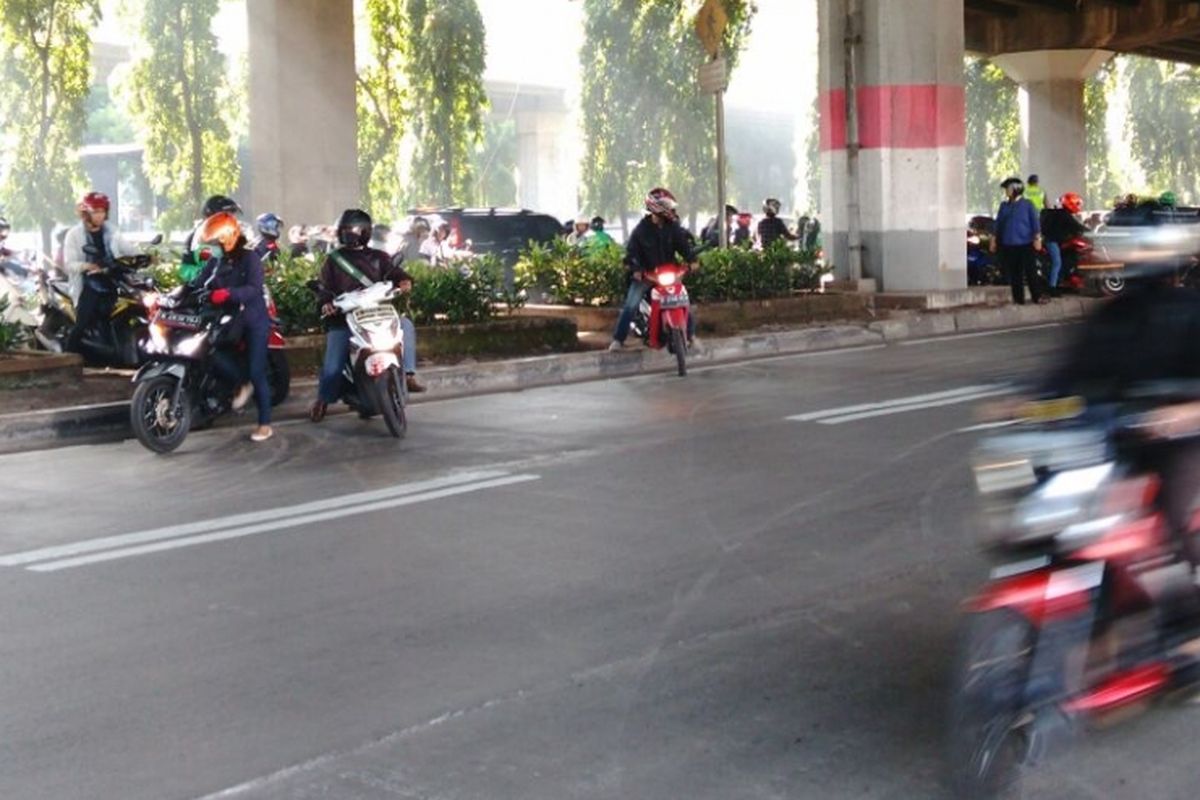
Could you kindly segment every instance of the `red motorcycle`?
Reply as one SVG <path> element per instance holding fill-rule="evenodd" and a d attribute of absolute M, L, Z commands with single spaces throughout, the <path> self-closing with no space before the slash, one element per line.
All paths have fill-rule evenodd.
<path fill-rule="evenodd" d="M 993 798 L 1015 789 L 1023 772 L 1078 731 L 1114 712 L 1171 692 L 1194 689 L 1200 679 L 1200 598 L 1189 553 L 1196 545 L 1197 519 L 1181 535 L 1171 533 L 1160 502 L 1161 476 L 1146 467 L 1148 449 L 1157 445 L 1142 434 L 1146 411 L 1181 398 L 1185 390 L 1162 385 L 1135 392 L 1130 402 L 1086 408 L 1078 397 L 1030 404 L 1012 427 L 981 442 L 973 471 L 985 506 L 984 544 L 996 560 L 989 582 L 965 602 L 966 630 L 951 705 L 949 757 L 957 798 Z"/>
<path fill-rule="evenodd" d="M 660 349 L 665 346 L 676 358 L 679 376 L 687 376 L 686 360 L 690 312 L 690 300 L 682 278 L 688 273 L 687 267 L 679 265 L 665 265 L 643 273 L 643 279 L 650 287 L 632 323 L 633 330 L 651 348 Z"/>

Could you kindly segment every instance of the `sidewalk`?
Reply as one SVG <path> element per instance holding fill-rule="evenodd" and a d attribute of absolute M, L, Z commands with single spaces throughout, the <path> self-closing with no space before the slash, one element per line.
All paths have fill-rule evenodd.
<path fill-rule="evenodd" d="M 884 320 L 862 324 L 844 324 L 750 333 L 732 337 L 705 339 L 689 357 L 689 365 L 702 366 L 782 355 L 885 344 L 903 340 L 1059 323 L 1081 318 L 1095 301 L 1077 298 L 1063 298 L 1045 305 L 968 308 L 934 313 L 898 312 Z M 514 391 L 545 386 L 675 371 L 674 358 L 665 352 L 632 345 L 621 352 L 591 351 L 424 369 L 419 375 L 429 392 L 412 397 L 414 404 L 470 395 Z M 130 437 L 127 402 L 121 401 L 0 415 L 0 453 L 117 441 Z M 315 380 L 293 380 L 289 399 L 275 410 L 276 420 L 304 418 L 315 392 Z M 245 419 L 226 417 L 218 425 L 241 424 Z"/>

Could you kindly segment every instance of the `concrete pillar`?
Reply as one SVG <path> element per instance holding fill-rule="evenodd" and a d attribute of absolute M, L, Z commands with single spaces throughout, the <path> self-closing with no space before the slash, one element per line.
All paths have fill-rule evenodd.
<path fill-rule="evenodd" d="M 567 110 L 520 110 L 515 115 L 518 143 L 518 198 L 520 207 L 551 213 L 564 218 L 577 212 L 578 198 L 576 193 L 578 166 L 569 159 L 565 138 L 569 131 Z"/>
<path fill-rule="evenodd" d="M 1049 204 L 1068 190 L 1083 194 L 1086 186 L 1086 116 L 1084 106 L 1084 83 L 1112 56 L 1112 52 L 1097 50 L 1046 50 L 997 56 L 993 60 L 1006 74 L 1020 85 L 1019 102 L 1021 125 L 1021 157 L 1024 176 L 1037 173 Z"/>
<path fill-rule="evenodd" d="M 246 0 L 252 41 L 249 50 L 250 92 L 250 162 L 253 173 L 247 215 L 252 216 L 272 210 L 290 224 L 321 224 L 333 222 L 344 208 L 361 205 L 357 158 L 356 78 L 353 0 Z"/>
<path fill-rule="evenodd" d="M 964 26 L 963 0 L 819 0 L 822 205 L 826 246 L 839 277 L 848 277 L 849 233 L 852 229 L 847 174 L 853 147 L 848 147 L 845 82 L 847 14 L 854 3 L 861 7 L 861 37 L 855 67 L 857 82 L 859 208 L 864 278 L 875 278 L 879 289 L 892 292 L 959 289 L 966 286 L 963 228 L 965 219 L 964 148 L 965 114 L 963 86 Z"/>

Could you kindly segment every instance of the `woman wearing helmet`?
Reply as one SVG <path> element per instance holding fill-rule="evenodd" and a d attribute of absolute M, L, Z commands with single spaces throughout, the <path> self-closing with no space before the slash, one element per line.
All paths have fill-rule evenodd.
<path fill-rule="evenodd" d="M 231 215 L 235 218 L 242 214 L 242 209 L 234 200 L 225 195 L 217 194 L 207 198 L 201 207 L 200 219 L 185 240 L 184 251 L 179 269 L 180 276 L 185 283 L 193 280 L 200 272 L 204 265 L 196 262 L 194 257 L 198 240 L 196 237 L 200 227 L 209 219 L 217 213 L 223 213 Z"/>
<path fill-rule="evenodd" d="M 81 221 L 66 233 L 63 244 L 64 267 L 69 279 L 69 291 L 75 307 L 75 324 L 65 343 L 66 350 L 79 353 L 83 335 L 96 320 L 101 311 L 102 295 L 95 290 L 85 278 L 101 272 L 101 263 L 109 259 L 133 254 L 133 250 L 125 243 L 116 227 L 108 219 L 110 208 L 109 198 L 101 192 L 92 191 L 86 194 L 76 207 Z M 89 247 L 100 255 L 85 254 L 85 247 Z"/>
<path fill-rule="evenodd" d="M 223 210 L 207 218 L 195 231 L 195 262 L 203 266 L 195 281 L 199 285 L 207 284 L 212 290 L 210 300 L 215 305 L 240 306 L 248 360 L 249 383 L 229 355 L 218 352 L 215 362 L 223 378 L 238 386 L 232 406 L 238 410 L 254 395 L 258 413 L 257 426 L 250 436 L 252 441 L 261 442 L 271 438 L 271 397 L 267 373 L 268 355 L 269 318 L 264 297 L 264 278 L 262 261 L 256 253 L 246 247 L 247 242 L 236 216 Z"/>
<path fill-rule="evenodd" d="M 1051 262 L 1051 269 L 1048 278 L 1050 292 L 1054 296 L 1060 295 L 1059 282 L 1063 275 L 1062 245 L 1086 232 L 1086 228 L 1075 216 L 1082 211 L 1083 205 L 1082 197 L 1073 192 L 1068 192 L 1059 199 L 1059 208 L 1048 208 L 1040 213 L 1040 223 L 1045 246 Z"/>
<path fill-rule="evenodd" d="M 763 204 L 763 211 L 766 217 L 760 221 L 757 227 L 757 235 L 760 245 L 764 250 L 768 248 L 775 242 L 781 239 L 789 241 L 796 241 L 799 237 L 788 230 L 786 223 L 778 215 L 781 209 L 781 202 L 775 198 L 767 198 Z"/>
<path fill-rule="evenodd" d="M 649 287 L 642 281 L 643 273 L 668 264 L 682 263 L 693 267 L 697 259 L 692 236 L 679 224 L 676 199 L 666 188 L 656 187 L 647 194 L 644 205 L 647 213 L 630 234 L 626 247 L 625 261 L 628 271 L 628 292 L 608 350 L 616 351 L 622 348 L 634 316 Z M 692 339 L 693 331 L 688 330 L 688 338 Z M 695 315 L 689 315 L 690 324 Z"/>
<path fill-rule="evenodd" d="M 325 260 L 321 270 L 318 303 L 326 334 L 326 343 L 317 397 L 310 409 L 310 421 L 317 422 L 323 421 L 329 404 L 337 401 L 341 393 L 342 369 L 348 357 L 350 344 L 350 332 L 345 317 L 332 302 L 338 295 L 364 287 L 355 272 L 371 282 L 391 281 L 402 292 L 412 291 L 412 277 L 384 251 L 369 246 L 374 228 L 370 214 L 360 209 L 346 209 L 337 224 L 338 248 Z M 426 388 L 416 380 L 416 333 L 410 318 L 402 315 L 401 323 L 404 339 L 403 356 L 407 387 L 410 392 L 423 392 Z"/>

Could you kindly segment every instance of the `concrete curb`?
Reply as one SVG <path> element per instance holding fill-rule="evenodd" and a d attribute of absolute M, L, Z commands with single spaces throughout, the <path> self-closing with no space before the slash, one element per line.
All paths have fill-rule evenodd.
<path fill-rule="evenodd" d="M 835 325 L 703 340 L 700 348 L 689 356 L 689 365 L 700 366 L 729 363 L 781 355 L 826 351 L 961 333 L 1005 330 L 1081 319 L 1095 301 L 1065 298 L 1050 304 L 963 309 L 953 312 L 902 315 L 864 325 Z M 646 374 L 672 372 L 675 368 L 674 358 L 664 351 L 630 348 L 622 352 L 593 351 L 437 368 L 423 371 L 420 376 L 430 391 L 414 397 L 416 404 L 436 400 Z M 127 403 L 110 403 L 0 416 L 0 453 L 117 441 L 130 437 Z M 292 397 L 275 411 L 277 420 L 304 418 L 313 393 L 313 381 L 298 381 L 293 384 Z"/>

